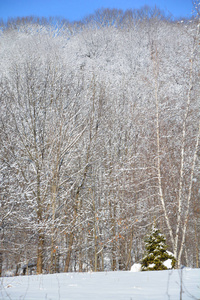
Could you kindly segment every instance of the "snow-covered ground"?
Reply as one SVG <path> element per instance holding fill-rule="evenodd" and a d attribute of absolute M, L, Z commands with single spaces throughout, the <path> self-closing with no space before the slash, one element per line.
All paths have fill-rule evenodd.
<path fill-rule="evenodd" d="M 14 300 L 22 299 L 27 300 L 55 300 L 109 300 L 165 300 L 180 300 L 180 284 L 181 270 L 168 270 L 166 271 L 126 272 L 123 271 L 119 272 L 85 273 L 67 273 L 48 275 L 39 275 L 11 277 L 7 277 L 1 278 L 0 291 L 0 299 L 3 300 L 7 299 Z M 200 299 L 200 269 L 188 269 L 186 268 L 182 270 L 182 278 L 183 276 L 182 287 L 183 291 L 182 296 L 182 300 L 191 299 Z"/>

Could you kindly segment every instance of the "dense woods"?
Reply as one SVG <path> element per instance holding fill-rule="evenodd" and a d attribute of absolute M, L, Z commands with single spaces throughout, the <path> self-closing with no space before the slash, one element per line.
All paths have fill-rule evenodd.
<path fill-rule="evenodd" d="M 78 271 L 129 270 L 132 264 L 142 258 L 144 251 L 144 238 L 154 221 L 167 238 L 168 250 L 174 253 L 178 267 L 182 264 L 192 267 L 199 267 L 200 239 L 200 82 L 200 30 L 198 16 L 190 20 L 175 21 L 166 16 L 158 9 L 146 8 L 126 11 L 103 9 L 79 22 L 73 23 L 59 19 L 20 18 L 1 23 L 0 38 L 0 245 L 0 274 L 4 274 L 6 270 L 14 270 L 17 275 L 24 266 L 36 266 L 37 273 L 48 273 Z"/>

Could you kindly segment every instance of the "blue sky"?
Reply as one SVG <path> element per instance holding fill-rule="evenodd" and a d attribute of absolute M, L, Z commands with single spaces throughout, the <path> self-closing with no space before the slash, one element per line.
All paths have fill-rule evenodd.
<path fill-rule="evenodd" d="M 191 15 L 193 5 L 192 4 L 192 0 L 0 0 L 0 16 L 5 22 L 8 18 L 28 16 L 32 15 L 41 17 L 42 16 L 47 17 L 52 16 L 59 17 L 63 17 L 71 21 L 78 20 L 82 19 L 85 16 L 92 13 L 99 8 L 119 8 L 124 10 L 132 8 L 139 8 L 145 5 L 152 6 L 157 6 L 161 9 L 172 14 L 175 18 L 184 17 L 190 17 Z"/>

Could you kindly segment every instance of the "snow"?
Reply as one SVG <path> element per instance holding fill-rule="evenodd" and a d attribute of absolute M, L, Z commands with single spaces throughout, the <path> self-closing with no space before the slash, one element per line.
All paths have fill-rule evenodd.
<path fill-rule="evenodd" d="M 172 259 L 167 259 L 167 260 L 163 262 L 164 266 L 165 266 L 169 269 L 172 269 Z"/>
<path fill-rule="evenodd" d="M 141 264 L 140 263 L 136 263 L 132 265 L 134 266 L 131 267 L 131 272 L 140 272 L 141 270 Z"/>
<path fill-rule="evenodd" d="M 191 299 L 191 295 L 197 299 L 200 299 L 200 286 L 199 282 L 200 274 L 200 269 L 186 269 L 180 270 L 153 271 L 139 272 L 136 273 L 128 271 L 88 273 L 65 273 L 49 275 L 40 275 L 9 277 L 2 277 L 0 285 L 0 299 L 7 300 L 5 299 L 19 300 L 17 299 L 34 300 L 38 299 L 55 300 L 128 300 L 132 299 L 137 300 L 169 300 L 176 300 L 180 298 L 180 280 L 182 271 L 183 284 L 182 286 L 183 290 L 182 299 L 184 300 Z"/>
<path fill-rule="evenodd" d="M 169 269 L 172 269 L 172 259 L 167 259 L 167 260 L 163 262 L 164 266 L 165 266 Z M 175 255 L 171 252 L 167 250 L 167 253 L 172 256 L 173 256 Z"/>
<path fill-rule="evenodd" d="M 167 250 L 167 253 L 172 256 L 174 257 L 174 254 L 171 252 Z"/>

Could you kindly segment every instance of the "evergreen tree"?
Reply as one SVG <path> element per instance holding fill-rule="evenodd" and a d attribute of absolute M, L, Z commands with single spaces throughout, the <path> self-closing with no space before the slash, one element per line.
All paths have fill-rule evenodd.
<path fill-rule="evenodd" d="M 161 233 L 159 229 L 158 229 L 153 225 L 152 229 L 149 235 L 146 237 L 145 242 L 145 253 L 143 258 L 141 262 L 142 267 L 142 271 L 153 270 L 166 270 L 169 268 L 163 263 L 165 262 L 169 259 L 171 260 L 171 264 L 172 268 L 174 268 L 176 260 L 175 260 L 174 256 L 170 254 L 167 250 L 166 240 L 165 236 Z"/>

